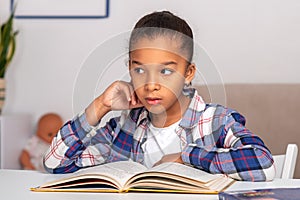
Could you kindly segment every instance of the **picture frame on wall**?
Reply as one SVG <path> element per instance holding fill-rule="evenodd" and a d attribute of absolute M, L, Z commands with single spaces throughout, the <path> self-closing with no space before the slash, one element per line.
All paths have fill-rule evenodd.
<path fill-rule="evenodd" d="M 16 7 L 15 14 L 15 18 L 22 19 L 100 19 L 109 17 L 109 12 L 110 0 L 10 0 L 10 8 L 12 12 L 15 6 Z"/>

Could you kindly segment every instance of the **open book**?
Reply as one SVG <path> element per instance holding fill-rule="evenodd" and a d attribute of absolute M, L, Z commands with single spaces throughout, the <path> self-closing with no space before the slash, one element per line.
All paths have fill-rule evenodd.
<path fill-rule="evenodd" d="M 177 163 L 164 163 L 153 168 L 149 169 L 139 163 L 131 161 L 120 161 L 97 166 L 93 167 L 85 168 L 71 174 L 63 174 L 57 179 L 31 189 L 32 191 L 49 192 L 127 192 L 131 191 L 140 192 L 163 192 L 186 193 L 207 193 L 216 194 L 222 191 L 234 182 L 234 180 L 221 174 L 214 175 L 189 166 Z"/>

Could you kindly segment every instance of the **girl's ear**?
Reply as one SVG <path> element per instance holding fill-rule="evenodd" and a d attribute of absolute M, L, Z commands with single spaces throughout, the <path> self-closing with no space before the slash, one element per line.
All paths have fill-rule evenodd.
<path fill-rule="evenodd" d="M 196 67 L 194 63 L 192 63 L 188 65 L 185 73 L 185 83 L 191 83 L 191 82 L 193 79 L 195 75 L 196 71 Z"/>

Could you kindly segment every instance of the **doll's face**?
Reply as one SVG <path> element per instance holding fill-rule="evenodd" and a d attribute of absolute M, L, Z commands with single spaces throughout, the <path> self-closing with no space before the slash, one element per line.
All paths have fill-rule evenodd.
<path fill-rule="evenodd" d="M 50 144 L 53 138 L 57 133 L 61 127 L 62 127 L 63 123 L 62 119 L 57 115 L 53 114 L 47 114 L 43 116 L 40 118 L 37 129 L 37 136 L 39 137 L 46 142 Z"/>

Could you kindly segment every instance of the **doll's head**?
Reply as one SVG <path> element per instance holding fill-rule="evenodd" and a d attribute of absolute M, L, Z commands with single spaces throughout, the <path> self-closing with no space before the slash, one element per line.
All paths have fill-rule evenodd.
<path fill-rule="evenodd" d="M 63 120 L 62 119 L 58 114 L 52 113 L 49 113 L 45 114 L 39 119 L 37 129 L 37 133 L 36 131 L 37 136 L 43 140 L 48 143 L 52 143 L 51 142 L 53 138 L 57 133 L 60 128 L 61 128 L 63 124 Z"/>

